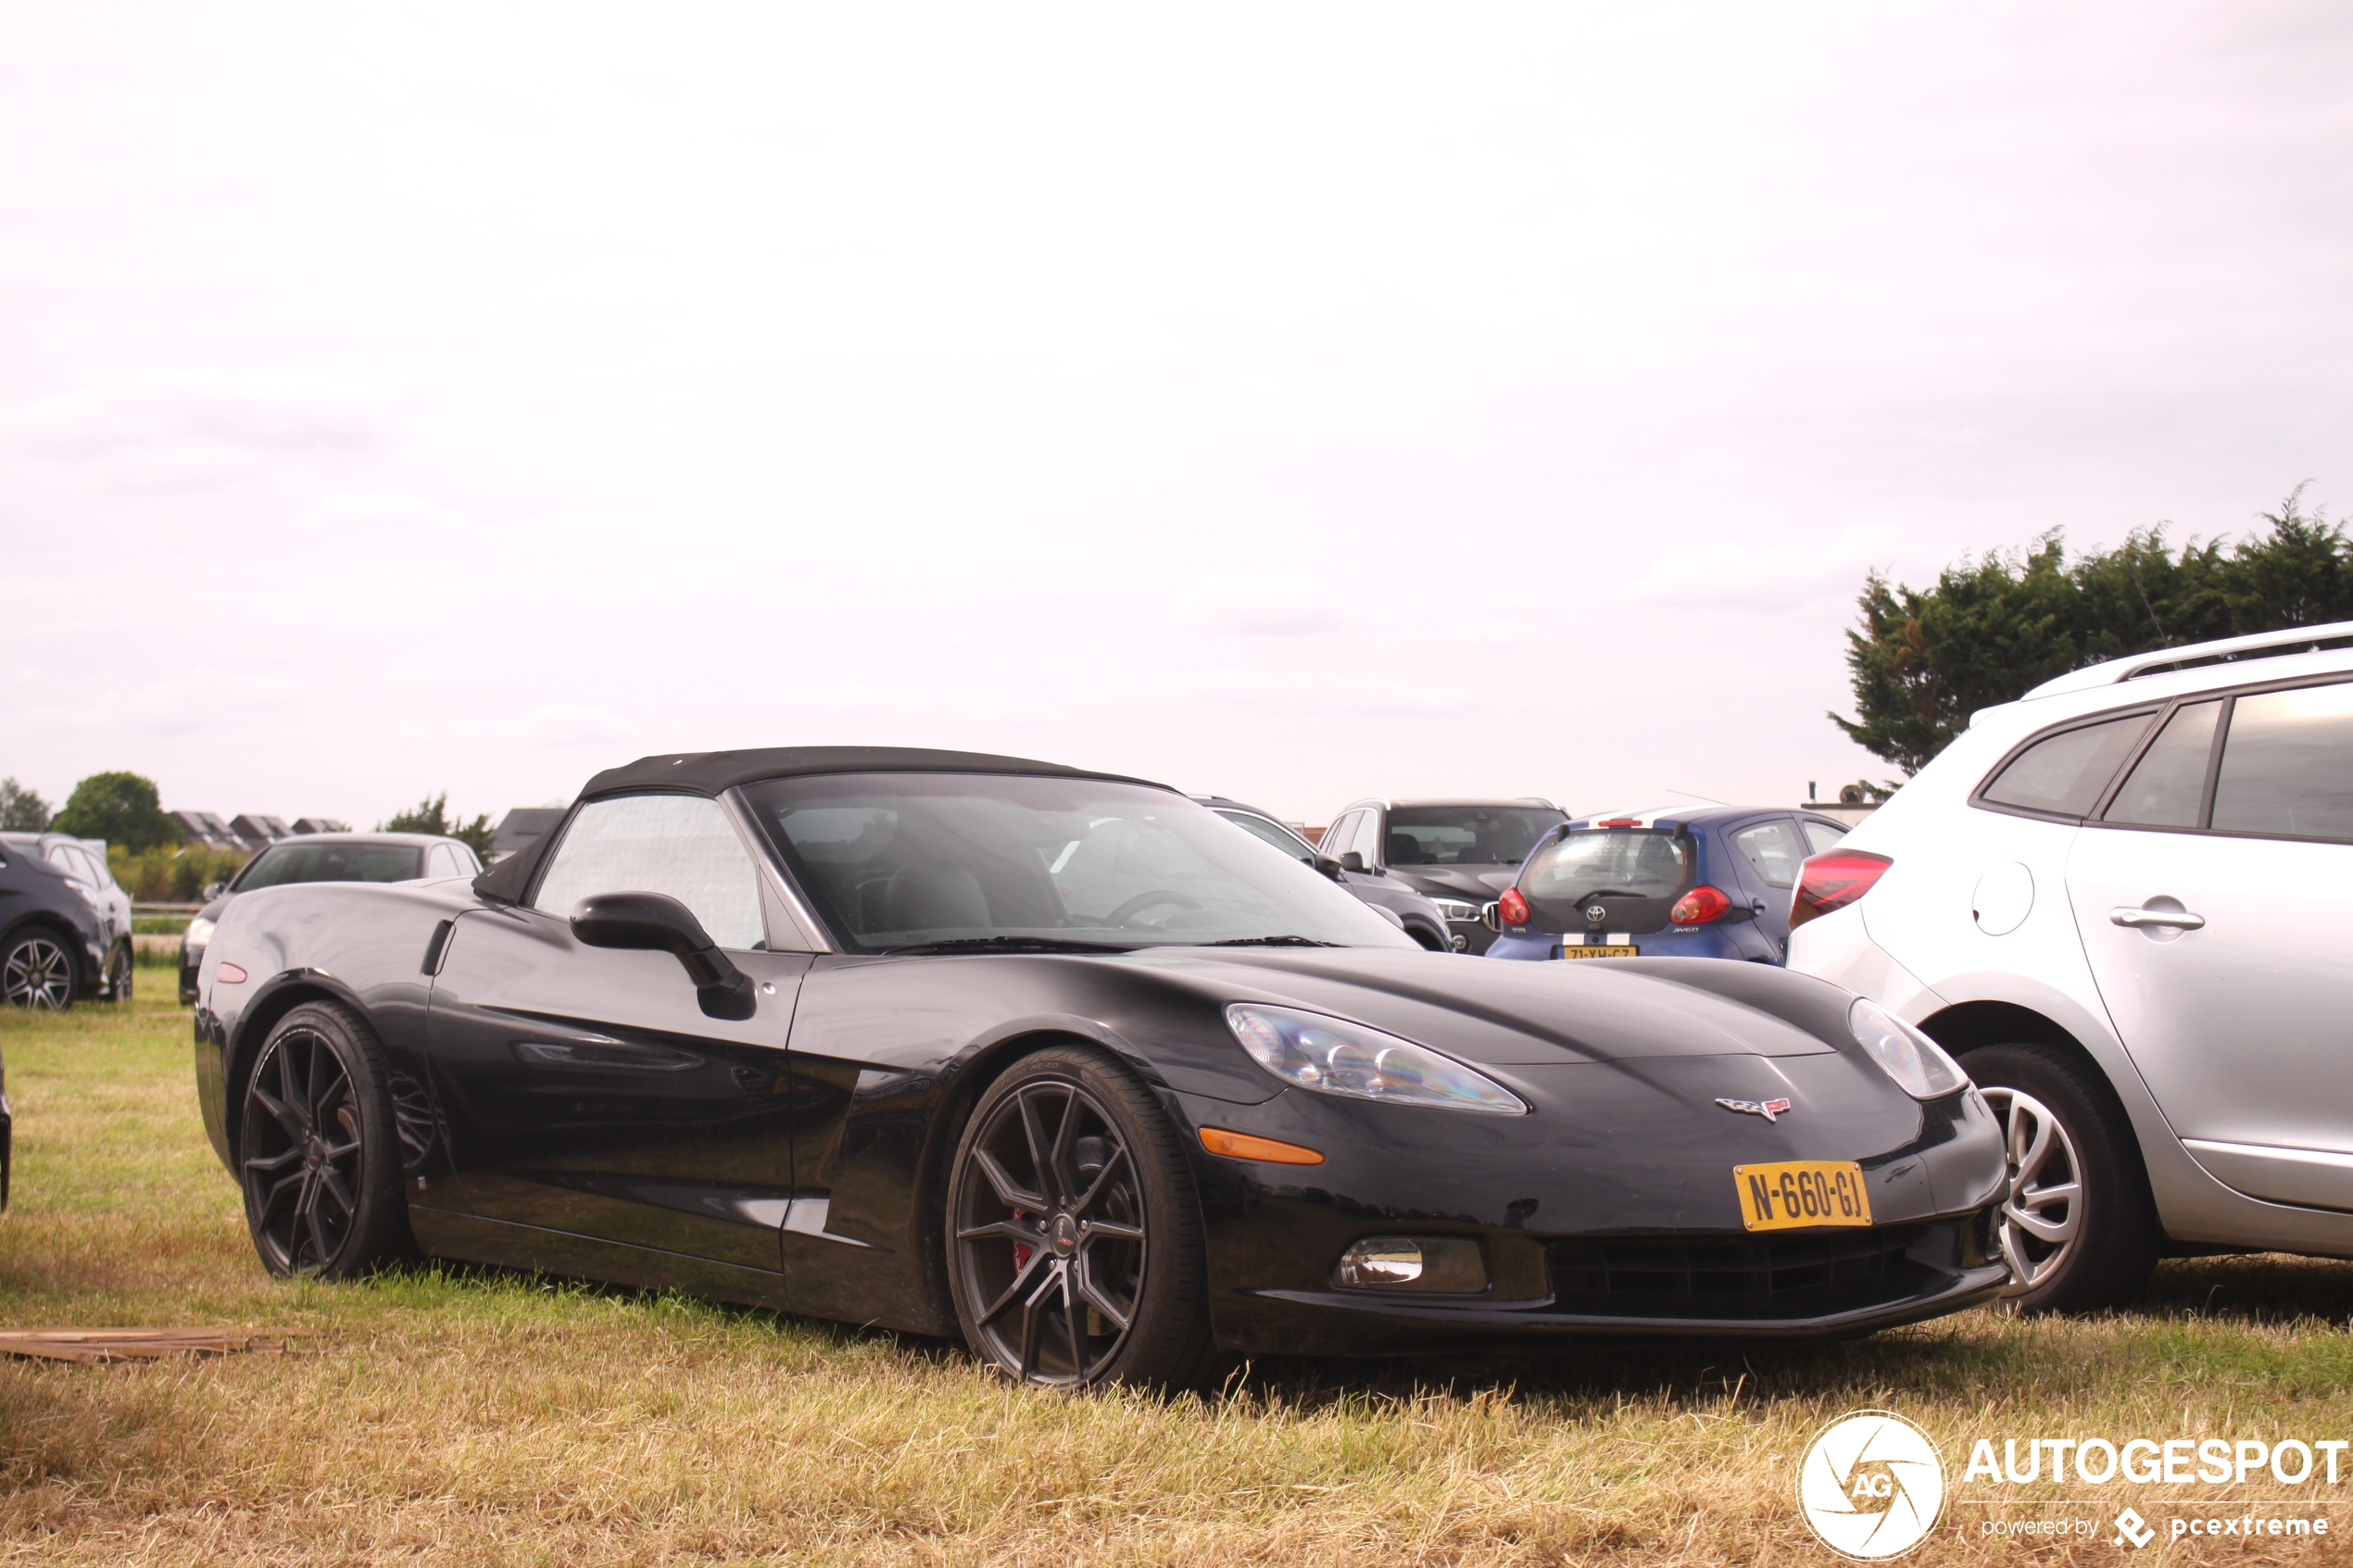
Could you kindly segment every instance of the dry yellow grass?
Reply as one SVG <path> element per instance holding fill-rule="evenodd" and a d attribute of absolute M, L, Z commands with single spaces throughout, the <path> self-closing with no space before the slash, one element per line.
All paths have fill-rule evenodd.
<path fill-rule="evenodd" d="M 202 1142 L 190 1087 L 186 1015 L 156 987 L 126 1016 L 94 1006 L 60 1019 L 0 1018 L 19 1147 L 16 1207 L 0 1223 L 0 1322 L 10 1325 L 198 1324 L 319 1331 L 311 1352 L 113 1366 L 0 1361 L 0 1562 L 467 1564 L 1436 1564 L 1830 1562 L 1792 1506 L 1793 1468 L 1816 1428 L 1862 1405 L 1903 1411 L 1937 1436 L 1965 1499 L 1958 1464 L 1978 1435 L 2353 1436 L 2353 1268 L 2272 1259 L 2168 1264 L 2145 1310 L 2100 1323 L 2020 1323 L 1988 1312 L 1807 1352 L 1605 1353 L 1550 1363 L 1261 1364 L 1225 1399 L 1071 1399 L 1004 1390 L 954 1348 L 694 1302 L 489 1273 L 430 1272 L 344 1287 L 271 1283 L 252 1258 L 232 1185 Z M 2108 1535 L 2067 1545 L 1984 1539 L 1982 1503 L 1961 1500 L 1911 1563 L 2111 1561 Z M 2176 1545 L 2166 1561 L 2288 1562 L 2335 1556 L 2332 1540 Z M 2129 1499 L 2154 1516 L 2150 1491 L 2107 1486 L 2103 1523 Z"/>

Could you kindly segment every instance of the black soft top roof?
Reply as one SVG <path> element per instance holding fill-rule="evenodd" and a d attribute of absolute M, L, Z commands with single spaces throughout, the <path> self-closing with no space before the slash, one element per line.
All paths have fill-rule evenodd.
<path fill-rule="evenodd" d="M 1095 779 L 1167 788 L 1151 781 L 1041 761 L 997 755 L 919 748 L 870 746 L 803 746 L 654 755 L 596 774 L 582 791 L 580 799 L 649 790 L 669 790 L 713 796 L 741 784 L 785 777 L 888 771 L 1002 774 Z M 548 831 L 484 872 L 472 883 L 477 892 L 503 902 L 519 902 L 558 833 Z"/>
<path fill-rule="evenodd" d="M 671 789 L 713 795 L 741 784 L 774 778 L 843 773 L 900 771 L 1018 774 L 1088 778 L 1157 785 L 1153 782 L 1042 761 L 988 754 L 903 747 L 861 746 L 803 746 L 655 755 L 596 774 L 582 792 L 582 797 L 649 789 Z"/>

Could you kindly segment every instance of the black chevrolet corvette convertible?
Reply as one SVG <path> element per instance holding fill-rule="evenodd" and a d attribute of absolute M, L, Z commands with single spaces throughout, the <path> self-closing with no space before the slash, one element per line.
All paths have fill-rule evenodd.
<path fill-rule="evenodd" d="M 712 1296 L 964 1340 L 1007 1375 L 1035 1383 L 1188 1382 L 1235 1352 L 1371 1353 L 1524 1346 L 1580 1336 L 1773 1338 L 1857 1333 L 1984 1301 L 2007 1277 L 1987 1237 L 2007 1170 L 1999 1130 L 1974 1088 L 1925 1035 L 1826 983 L 1761 966 L 1704 960 L 1501 965 L 1427 952 L 1332 883 L 1164 786 L 990 755 L 867 748 L 798 748 L 655 757 L 597 776 L 555 831 L 471 881 L 272 886 L 231 904 L 203 960 L 195 1032 L 202 1113 L 271 1271 L 343 1277 L 415 1252 Z"/>

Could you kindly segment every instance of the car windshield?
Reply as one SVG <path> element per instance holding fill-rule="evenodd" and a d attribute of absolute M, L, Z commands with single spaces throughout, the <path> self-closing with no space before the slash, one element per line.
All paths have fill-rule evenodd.
<path fill-rule="evenodd" d="M 1390 865 L 1448 864 L 1519 865 L 1541 836 L 1567 820 L 1563 812 L 1544 808 L 1455 806 L 1392 807 L 1388 817 L 1387 861 Z"/>
<path fill-rule="evenodd" d="M 325 882 L 392 883 L 420 877 L 422 850 L 410 846 L 330 842 L 307 844 L 286 843 L 271 847 L 256 859 L 232 884 L 237 892 L 245 892 L 280 884 Z"/>
<path fill-rule="evenodd" d="M 1680 891 L 1689 874 L 1691 851 L 1689 841 L 1680 834 L 1649 830 L 1602 829 L 1571 831 L 1543 847 L 1529 864 L 1518 881 L 1523 895 L 1540 902 L 1571 901 L 1604 892 L 1660 898 Z"/>
<path fill-rule="evenodd" d="M 1323 875 L 1183 797 L 1146 786 L 1100 781 L 1010 775 L 889 773 L 776 780 L 744 791 L 791 870 L 848 947 L 866 952 L 946 943 L 1069 943 L 1126 947 L 1298 939 L 1342 946 L 1413 947 L 1411 939 Z"/>

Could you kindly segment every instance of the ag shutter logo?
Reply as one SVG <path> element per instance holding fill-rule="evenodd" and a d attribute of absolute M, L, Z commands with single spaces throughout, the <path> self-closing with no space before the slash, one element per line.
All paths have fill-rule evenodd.
<path fill-rule="evenodd" d="M 1923 1430 L 1903 1417 L 1882 1411 L 1860 1411 L 1838 1419 L 1818 1434 L 1804 1456 L 1798 1476 L 1798 1504 L 1812 1531 L 1832 1550 L 1854 1561 L 1875 1562 L 1897 1557 L 1916 1547 L 1936 1525 L 1945 1499 L 1945 1474 L 1940 1453 Z"/>

